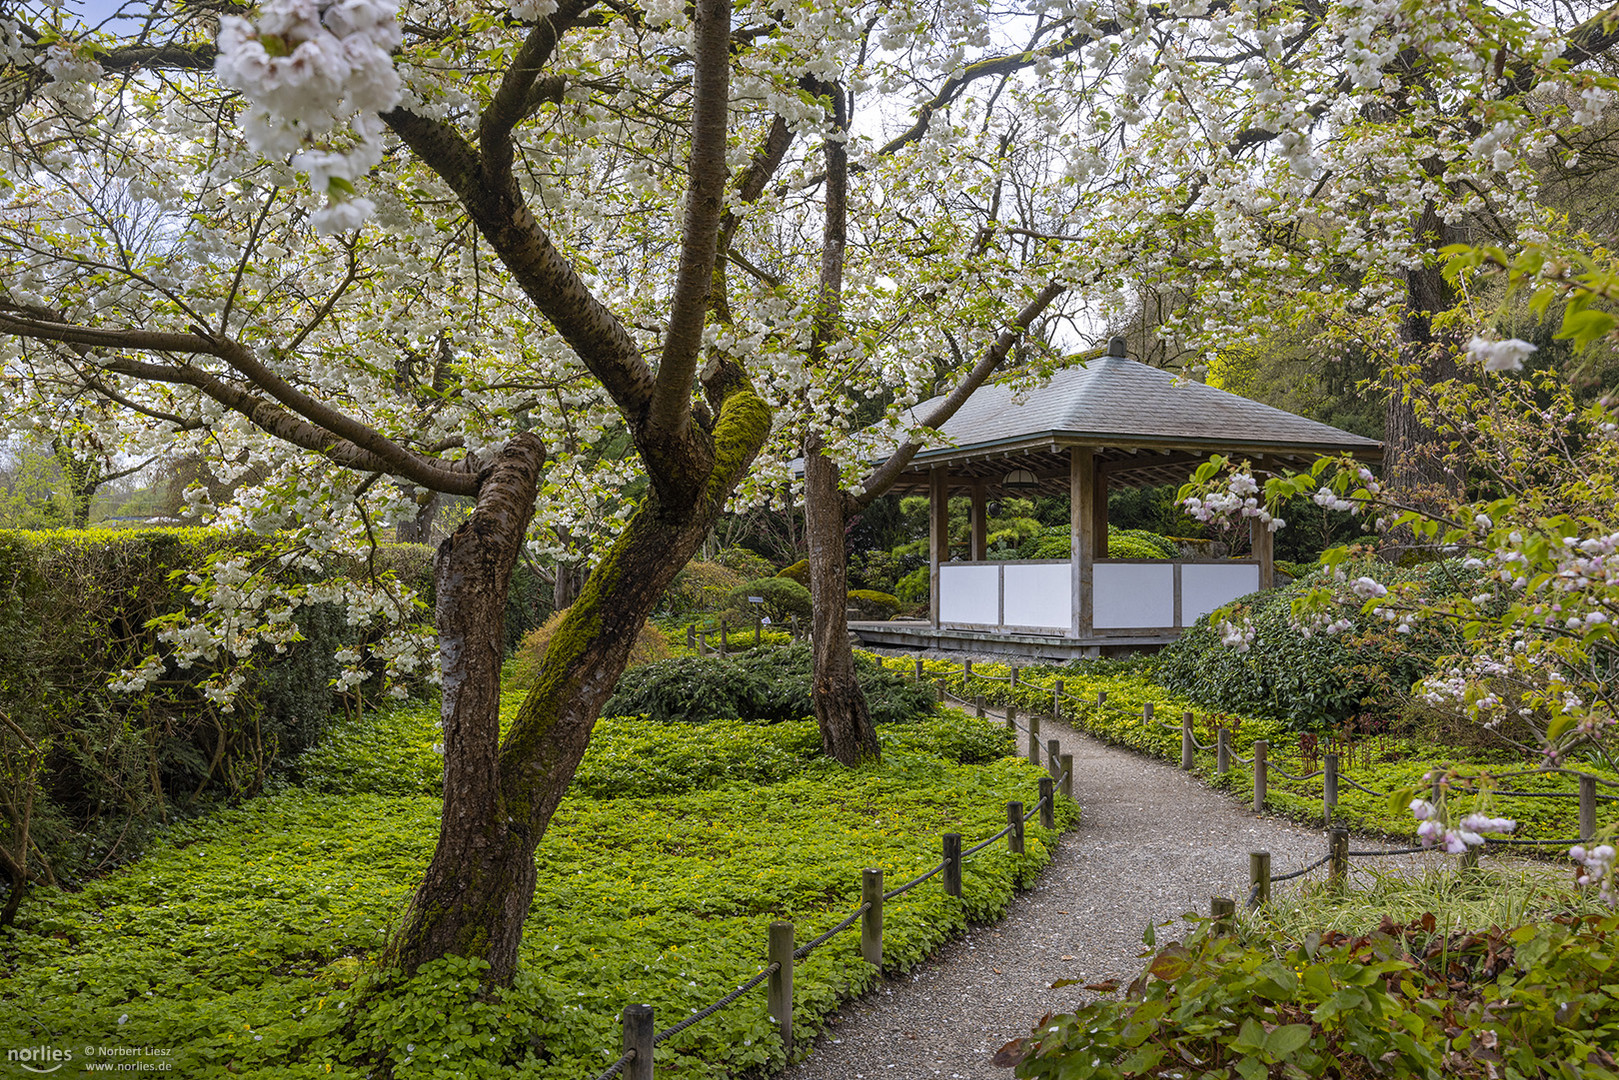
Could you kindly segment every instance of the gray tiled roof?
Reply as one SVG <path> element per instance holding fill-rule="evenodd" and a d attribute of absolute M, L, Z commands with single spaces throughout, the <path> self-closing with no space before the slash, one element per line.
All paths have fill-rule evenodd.
<path fill-rule="evenodd" d="M 1092 442 L 1107 445 L 1267 451 L 1356 452 L 1365 457 L 1381 450 L 1381 443 L 1191 380 L 1177 382 L 1174 374 L 1120 356 L 1108 356 L 1056 372 L 1048 382 L 1015 393 L 1005 380 L 981 387 L 941 430 L 954 445 L 928 449 L 917 460 L 936 460 L 985 446 L 1015 446 L 1049 438 L 1062 442 Z M 916 406 L 915 415 L 924 417 L 937 399 Z"/>

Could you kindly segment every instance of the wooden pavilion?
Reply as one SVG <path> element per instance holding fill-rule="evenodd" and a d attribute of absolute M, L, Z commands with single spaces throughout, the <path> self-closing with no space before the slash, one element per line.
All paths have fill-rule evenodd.
<path fill-rule="evenodd" d="M 1381 460 L 1382 444 L 1132 360 L 1117 337 L 1105 357 L 1056 373 L 1046 383 L 1018 390 L 1005 381 L 983 386 L 941 430 L 943 444 L 920 452 L 892 490 L 899 494 L 926 493 L 930 499 L 931 614 L 928 622 L 853 622 L 850 626 L 866 644 L 913 649 L 940 648 L 1064 658 L 1162 646 L 1199 617 L 1236 598 L 1273 585 L 1273 534 L 1253 520 L 1250 558 L 1171 560 L 1109 559 L 1107 547 L 1108 492 L 1111 488 L 1181 483 L 1213 452 L 1249 460 L 1257 472 L 1306 467 L 1320 455 L 1347 452 L 1366 461 Z M 987 502 L 1005 495 L 1070 495 L 1070 560 L 987 560 Z M 972 498 L 970 558 L 952 561 L 948 545 L 948 498 L 963 493 Z M 914 410 L 925 416 L 931 401 Z"/>

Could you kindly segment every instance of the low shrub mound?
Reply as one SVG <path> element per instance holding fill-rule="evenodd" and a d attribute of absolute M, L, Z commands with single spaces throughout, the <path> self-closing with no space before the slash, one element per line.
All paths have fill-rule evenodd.
<path fill-rule="evenodd" d="M 900 611 L 901 603 L 898 598 L 890 594 L 869 590 L 852 590 L 847 595 L 849 609 L 857 618 L 871 620 L 883 620 L 890 619 Z"/>
<path fill-rule="evenodd" d="M 700 613 L 720 610 L 733 590 L 743 584 L 744 576 L 731 569 L 713 561 L 692 561 L 678 573 L 666 590 L 657 610 L 659 617 L 678 621 Z"/>
<path fill-rule="evenodd" d="M 658 722 L 705 722 L 710 720 L 744 718 L 754 722 L 771 723 L 802 719 L 814 714 L 809 692 L 813 658 L 806 642 L 786 647 L 753 652 L 730 659 L 707 657 L 684 657 L 648 665 L 626 673 L 604 708 L 604 715 L 644 716 Z M 930 688 L 907 681 L 899 673 L 884 671 L 875 660 L 856 654 L 856 673 L 875 723 L 915 721 L 931 714 L 935 702 Z"/>
<path fill-rule="evenodd" d="M 1204 616 L 1159 654 L 1155 678 L 1167 688 L 1211 708 L 1284 719 L 1299 729 L 1316 729 L 1358 716 L 1385 721 L 1398 720 L 1413 684 L 1431 671 L 1436 660 L 1461 646 L 1441 628 L 1419 623 L 1410 634 L 1399 633 L 1387 622 L 1352 614 L 1353 629 L 1337 635 L 1318 633 L 1306 638 L 1292 623 L 1290 602 L 1314 588 L 1332 583 L 1326 570 L 1316 569 L 1289 585 L 1240 600 L 1252 619 L 1256 637 L 1247 653 L 1222 645 L 1220 631 Z M 1397 583 L 1416 582 L 1425 593 L 1453 592 L 1465 587 L 1461 571 L 1449 562 L 1402 569 L 1380 563 L 1345 566 L 1350 580 L 1367 574 L 1391 588 Z"/>
<path fill-rule="evenodd" d="M 1431 913 L 1401 927 L 1385 919 L 1379 929 L 1355 935 L 1329 930 L 1284 947 L 1204 934 L 1159 950 L 1123 1000 L 1103 1000 L 1043 1022 L 1030 1043 L 1004 1049 L 1005 1058 L 1024 1056 L 1014 1075 L 1030 1080 L 1082 1077 L 1097 1080 L 1184 1075 L 1260 1080 L 1266 1077 L 1427 1077 L 1619 1078 L 1618 966 L 1611 961 L 1619 939 L 1619 916 L 1564 916 L 1507 930 L 1438 934 Z"/>
<path fill-rule="evenodd" d="M 812 606 L 810 591 L 795 580 L 784 577 L 767 577 L 749 581 L 732 589 L 726 600 L 724 617 L 732 626 L 751 626 L 760 615 L 767 617 L 776 625 L 787 625 L 795 617 L 807 623 L 811 615 Z M 762 603 L 753 603 L 752 597 L 759 597 Z"/>

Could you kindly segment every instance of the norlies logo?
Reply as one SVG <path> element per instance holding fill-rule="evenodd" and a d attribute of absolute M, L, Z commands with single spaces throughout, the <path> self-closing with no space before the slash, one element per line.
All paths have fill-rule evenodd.
<path fill-rule="evenodd" d="M 41 1074 L 54 1073 L 74 1059 L 72 1051 L 43 1046 L 7 1050 L 7 1060 L 16 1063 L 26 1071 Z"/>

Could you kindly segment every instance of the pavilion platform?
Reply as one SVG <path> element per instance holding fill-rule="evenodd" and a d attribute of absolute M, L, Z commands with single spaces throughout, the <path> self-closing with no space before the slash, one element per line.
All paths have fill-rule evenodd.
<path fill-rule="evenodd" d="M 925 621 L 850 621 L 849 630 L 859 637 L 862 647 L 910 652 L 949 651 L 975 655 L 992 655 L 1064 662 L 1069 660 L 1123 655 L 1156 650 L 1175 640 L 1175 633 L 1143 634 L 1085 641 L 1060 634 L 1010 633 L 935 627 Z"/>

